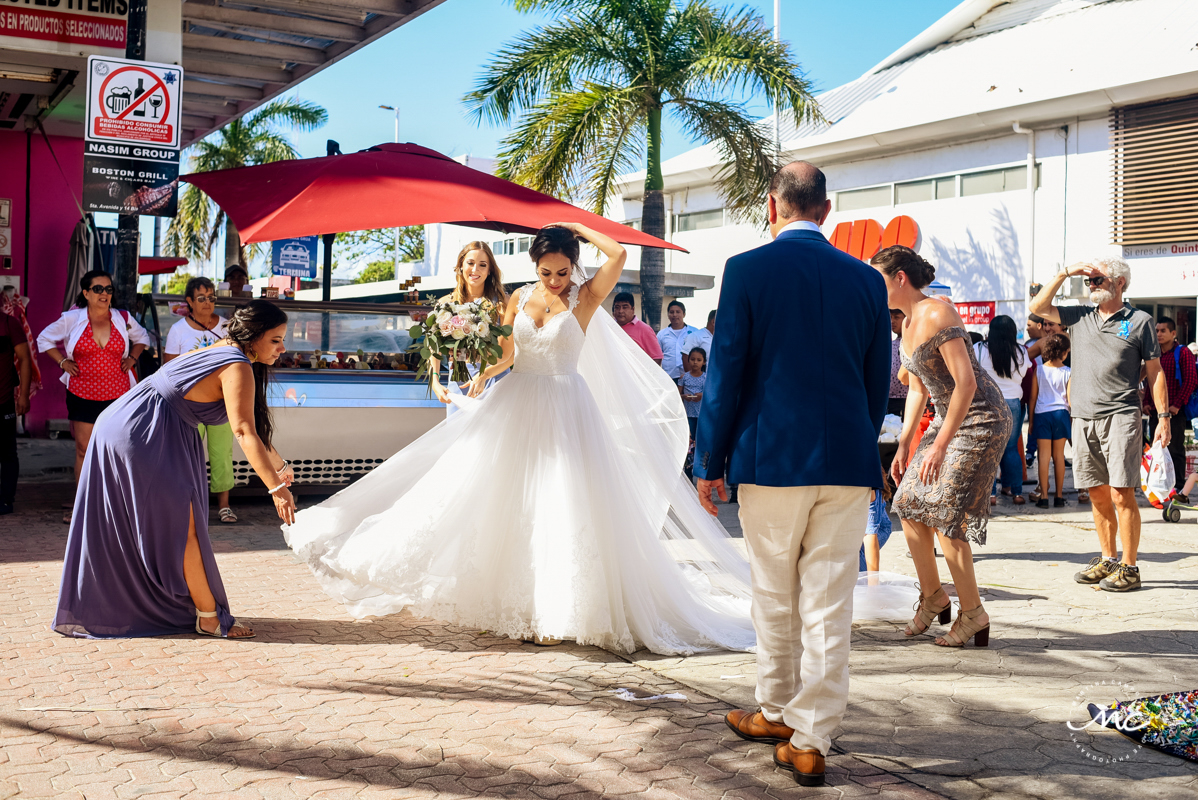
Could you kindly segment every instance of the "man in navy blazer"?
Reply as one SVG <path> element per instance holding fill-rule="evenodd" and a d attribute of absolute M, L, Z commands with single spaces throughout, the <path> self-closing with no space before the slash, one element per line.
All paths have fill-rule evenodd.
<path fill-rule="evenodd" d="M 701 503 L 714 515 L 711 491 L 726 501 L 725 481 L 739 485 L 740 518 L 752 568 L 754 624 L 758 640 L 756 693 L 760 712 L 732 711 L 725 721 L 741 738 L 776 744 L 775 763 L 793 771 L 800 785 L 822 786 L 825 754 L 847 706 L 849 648 L 853 593 L 871 489 L 884 480 L 876 441 L 888 406 L 892 332 L 885 285 L 878 271 L 832 246 L 819 231 L 831 208 L 822 171 L 805 162 L 793 162 L 774 175 L 767 202 L 773 242 L 729 259 L 724 270 L 711 358 L 697 430 L 695 469 Z"/>

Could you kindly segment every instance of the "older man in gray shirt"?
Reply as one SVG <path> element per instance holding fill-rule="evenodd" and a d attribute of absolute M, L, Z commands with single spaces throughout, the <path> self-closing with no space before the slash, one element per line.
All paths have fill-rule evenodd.
<path fill-rule="evenodd" d="M 1077 488 L 1088 488 L 1102 555 L 1074 576 L 1078 583 L 1097 584 L 1102 590 L 1119 592 L 1141 588 L 1137 557 L 1141 520 L 1135 496 L 1142 450 L 1141 416 L 1138 385 L 1145 369 L 1160 418 L 1154 439 L 1167 446 L 1171 436 L 1168 394 L 1152 317 L 1122 300 L 1130 281 L 1130 267 L 1119 258 L 1102 258 L 1073 266 L 1056 276 L 1030 303 L 1031 312 L 1068 328 L 1072 346 L 1071 413 L 1073 418 L 1074 480 Z M 1055 307 L 1052 300 L 1068 277 L 1084 275 L 1094 306 Z M 1117 537 L 1123 548 L 1122 560 L 1117 557 Z"/>

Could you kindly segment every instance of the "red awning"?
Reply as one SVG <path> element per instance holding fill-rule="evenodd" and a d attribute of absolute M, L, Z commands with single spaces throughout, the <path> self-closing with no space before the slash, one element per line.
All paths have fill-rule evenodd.
<path fill-rule="evenodd" d="M 138 263 L 138 275 L 151 275 L 173 273 L 176 269 L 189 263 L 187 258 L 140 256 Z"/>
<path fill-rule="evenodd" d="M 554 222 L 580 222 L 625 244 L 685 250 L 683 248 L 528 188 L 463 165 L 435 151 L 410 143 L 379 145 L 360 152 L 337 156 L 276 162 L 257 166 L 188 175 L 181 177 L 204 191 L 232 218 L 245 244 L 319 234 L 443 223 L 530 234 Z"/>

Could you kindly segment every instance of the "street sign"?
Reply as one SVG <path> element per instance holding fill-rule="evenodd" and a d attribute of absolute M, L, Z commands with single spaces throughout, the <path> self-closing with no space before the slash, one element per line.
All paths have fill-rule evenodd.
<path fill-rule="evenodd" d="M 181 94 L 183 71 L 179 66 L 92 55 L 88 60 L 87 123 L 84 138 L 93 141 L 156 145 L 178 149 L 180 140 Z"/>
<path fill-rule="evenodd" d="M 182 69 L 173 65 L 91 55 L 88 60 L 83 195 L 85 210 L 173 217 L 177 209 Z"/>
<path fill-rule="evenodd" d="M 277 276 L 297 277 L 311 280 L 317 278 L 317 266 L 318 236 L 306 236 L 272 242 L 272 273 Z"/>

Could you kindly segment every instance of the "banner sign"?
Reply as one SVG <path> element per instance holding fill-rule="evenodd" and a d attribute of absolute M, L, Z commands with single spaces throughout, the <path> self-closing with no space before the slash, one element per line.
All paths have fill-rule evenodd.
<path fill-rule="evenodd" d="M 311 280 L 317 278 L 317 257 L 319 236 L 306 236 L 272 242 L 272 274 L 277 276 L 296 277 Z"/>
<path fill-rule="evenodd" d="M 128 0 L 33 0 L 31 5 L 28 0 L 21 6 L 13 5 L 20 0 L 9 0 L 8 4 L 0 7 L 0 36 L 92 47 L 124 50 L 126 45 Z"/>
<path fill-rule="evenodd" d="M 956 303 L 956 310 L 966 325 L 976 325 L 989 324 L 994 318 L 996 314 L 996 301 L 986 301 L 984 302 Z"/>
<path fill-rule="evenodd" d="M 132 156 L 133 152 L 155 152 L 150 149 L 98 144 L 85 141 L 84 163 L 83 204 L 86 211 L 171 217 L 176 216 L 179 166 L 178 151 L 165 151 L 172 154 L 174 158 L 164 160 Z M 109 154 L 114 149 L 117 154 Z"/>
<path fill-rule="evenodd" d="M 177 210 L 182 69 L 173 65 L 94 55 L 88 58 L 84 170 L 84 208 L 89 211 L 174 217 Z"/>

